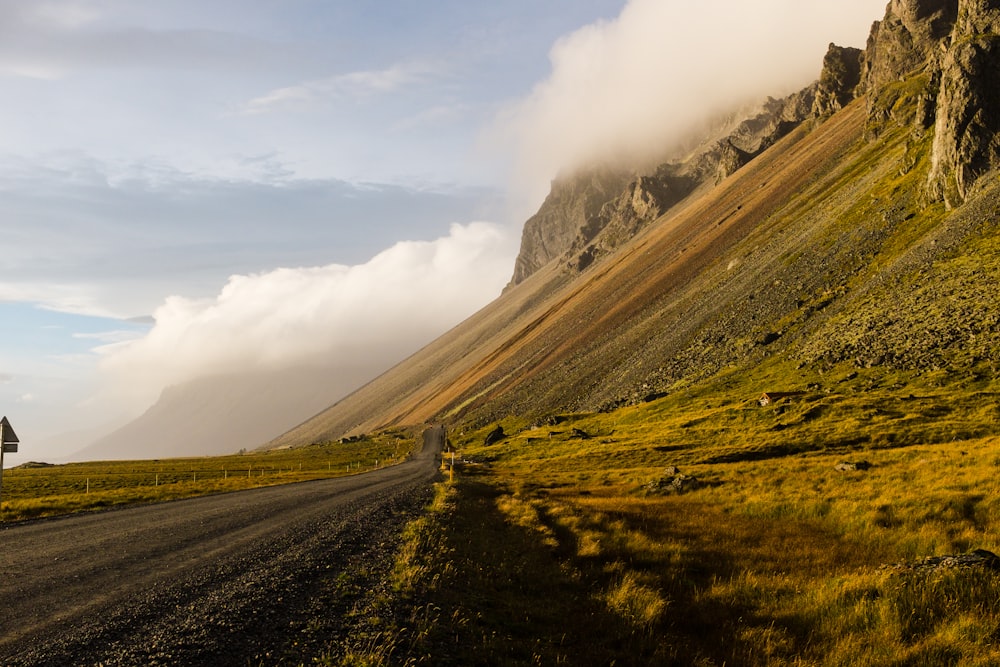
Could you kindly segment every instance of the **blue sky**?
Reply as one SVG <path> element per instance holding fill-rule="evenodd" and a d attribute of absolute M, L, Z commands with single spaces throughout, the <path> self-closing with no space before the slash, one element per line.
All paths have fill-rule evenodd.
<path fill-rule="evenodd" d="M 0 281 L 0 403 L 30 453 L 30 443 L 141 412 L 167 384 L 191 379 L 200 369 L 262 363 L 247 346 L 241 358 L 197 359 L 200 348 L 225 358 L 227 336 L 240 339 L 250 313 L 282 313 L 290 319 L 246 337 L 290 360 L 341 348 L 313 344 L 337 324 L 303 308 L 286 307 L 301 292 L 355 324 L 363 304 L 384 303 L 413 318 L 380 284 L 442 292 L 442 279 L 465 287 L 436 306 L 440 331 L 459 321 L 499 293 L 512 270 L 521 225 L 559 170 L 612 151 L 664 144 L 706 113 L 789 91 L 815 78 L 828 41 L 863 46 L 869 25 L 884 10 L 884 0 L 817 1 L 785 0 L 709 0 L 696 6 L 670 0 L 513 0 L 500 3 L 466 2 L 271 0 L 0 0 L 0 128 L 0 226 L 4 248 Z M 360 340 L 383 341 L 365 354 L 373 373 L 441 332 L 431 327 L 389 341 L 381 332 L 407 328 L 375 316 Z M 68 444 L 42 447 L 22 458 L 63 455 Z M 432 303 L 435 297 L 413 290 L 407 302 Z M 311 279 L 325 281 L 327 293 L 313 292 Z"/>

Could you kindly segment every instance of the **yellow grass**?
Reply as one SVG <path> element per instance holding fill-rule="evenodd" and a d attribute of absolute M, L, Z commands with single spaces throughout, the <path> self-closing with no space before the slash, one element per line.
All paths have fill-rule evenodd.
<path fill-rule="evenodd" d="M 91 462 L 49 466 L 25 466 L 4 470 L 0 521 L 12 521 L 133 504 L 155 502 L 244 489 L 355 474 L 400 461 L 409 455 L 418 439 L 417 431 L 393 430 L 371 435 L 352 442 L 315 444 L 305 447 L 222 456 L 148 460 Z"/>
<path fill-rule="evenodd" d="M 487 534 L 502 530 L 556 560 L 577 591 L 600 605 L 609 619 L 591 641 L 625 642 L 614 660 L 713 665 L 983 665 L 1000 663 L 1000 574 L 975 568 L 931 573 L 891 567 L 933 555 L 964 553 L 979 548 L 1000 552 L 1000 438 L 992 434 L 996 395 L 975 387 L 966 392 L 932 391 L 936 378 L 929 375 L 901 389 L 814 395 L 762 409 L 749 388 L 694 392 L 606 414 L 564 415 L 556 426 L 502 422 L 511 438 L 487 447 L 482 441 L 490 426 L 451 434 L 467 463 L 457 485 L 453 520 L 470 531 L 450 543 L 495 541 Z M 651 490 L 649 484 L 663 477 L 669 465 L 704 482 L 700 488 L 680 495 Z M 464 606 L 464 619 L 477 627 L 480 649 L 492 644 L 484 639 L 498 619 L 482 608 Z M 482 512 L 484 488 L 490 488 L 499 528 L 465 523 L 463 512 Z M 579 653 L 546 648 L 574 664 L 600 664 L 580 656 L 595 655 L 587 637 L 577 638 Z M 867 471 L 837 472 L 838 462 L 865 460 L 872 465 Z M 538 572 L 520 572 L 515 588 L 539 587 Z M 536 633 L 573 632 L 573 621 L 567 617 Z M 437 558 L 454 571 L 460 556 Z M 511 554 L 502 552 L 489 558 L 487 568 Z M 543 603 L 531 595 L 522 596 L 525 606 Z M 446 538 L 455 529 L 441 526 Z M 564 608 L 565 601 L 544 603 Z M 446 589 L 436 599 L 449 600 Z"/>

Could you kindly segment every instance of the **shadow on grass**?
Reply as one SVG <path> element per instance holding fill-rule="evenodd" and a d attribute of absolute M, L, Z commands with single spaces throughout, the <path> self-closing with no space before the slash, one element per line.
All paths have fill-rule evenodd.
<path fill-rule="evenodd" d="M 464 479 L 459 486 L 459 508 L 449 522 L 444 546 L 454 570 L 436 586 L 431 602 L 438 608 L 440 621 L 430 629 L 418 649 L 430 665 L 606 665 L 689 664 L 673 657 L 671 648 L 652 632 L 639 633 L 610 611 L 596 596 L 592 582 L 564 562 L 553 548 L 544 544 L 536 533 L 508 523 L 495 502 L 502 492 L 485 483 Z"/>
<path fill-rule="evenodd" d="M 759 607 L 762 597 L 798 595 L 796 590 L 836 574 L 871 567 L 883 561 L 885 554 L 831 533 L 814 524 L 789 518 L 780 520 L 725 513 L 718 508 L 688 496 L 670 496 L 638 503 L 614 497 L 576 501 L 602 516 L 605 523 L 613 522 L 652 545 L 677 545 L 670 562 L 654 553 L 645 558 L 632 554 L 627 567 L 657 581 L 658 587 L 670 602 L 654 633 L 671 641 L 678 664 L 733 665 L 771 664 L 771 658 L 796 659 L 813 650 L 815 628 L 795 617 L 778 618 Z M 575 559 L 588 581 L 607 586 L 608 561 L 626 559 L 629 554 L 610 552 L 591 559 L 589 565 Z M 560 540 L 574 540 L 572 531 L 563 531 Z"/>
<path fill-rule="evenodd" d="M 454 569 L 429 596 L 441 619 L 424 638 L 420 651 L 430 663 L 449 665 L 706 665 L 765 664 L 772 649 L 785 658 L 810 654 L 812 641 L 810 622 L 793 617 L 775 618 L 760 609 L 754 580 L 770 586 L 787 576 L 801 584 L 877 563 L 882 556 L 804 522 L 732 515 L 684 496 L 634 502 L 617 497 L 565 496 L 559 501 L 578 510 L 575 518 L 607 536 L 611 524 L 650 545 L 678 545 L 669 557 L 655 548 L 645 554 L 608 542 L 595 552 L 584 544 L 580 524 L 568 526 L 540 488 L 531 494 L 540 500 L 537 530 L 516 526 L 497 506 L 506 491 L 475 477 L 463 477 L 458 486 L 457 508 L 448 523 L 443 547 Z M 654 620 L 641 624 L 613 612 L 605 599 L 627 573 L 655 589 L 667 604 Z"/>
<path fill-rule="evenodd" d="M 717 579 L 736 576 L 740 564 L 722 544 L 706 540 L 705 525 L 698 521 L 673 523 L 671 512 L 654 517 L 643 511 L 616 510 L 607 513 L 607 517 L 619 523 L 622 528 L 662 544 L 679 541 L 687 545 L 682 562 L 668 564 L 659 559 L 609 549 L 596 556 L 578 557 L 581 547 L 579 535 L 546 516 L 544 521 L 557 535 L 560 553 L 572 562 L 581 574 L 581 581 L 592 590 L 608 590 L 620 577 L 616 566 L 626 560 L 628 571 L 657 582 L 657 588 L 668 601 L 663 616 L 644 631 L 643 643 L 631 645 L 631 651 L 615 664 L 730 665 L 734 656 L 741 653 L 738 639 L 740 626 L 753 617 L 753 608 L 748 605 L 714 599 L 705 593 Z"/>

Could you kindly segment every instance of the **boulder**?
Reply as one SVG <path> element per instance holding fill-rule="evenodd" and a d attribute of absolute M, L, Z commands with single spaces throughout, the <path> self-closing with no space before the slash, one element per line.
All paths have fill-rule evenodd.
<path fill-rule="evenodd" d="M 863 471 L 869 470 L 872 466 L 870 462 L 862 460 L 857 462 L 842 462 L 835 465 L 835 470 L 842 472 Z"/>
<path fill-rule="evenodd" d="M 682 474 L 679 474 L 672 480 L 671 485 L 674 491 L 680 493 L 697 489 L 701 487 L 702 483 L 695 477 Z"/>
<path fill-rule="evenodd" d="M 705 485 L 693 476 L 687 475 L 680 473 L 678 468 L 674 466 L 670 466 L 665 469 L 666 474 L 662 477 L 647 484 L 645 487 L 646 492 L 654 494 L 673 493 L 685 493 L 700 488 Z"/>
<path fill-rule="evenodd" d="M 489 446 L 501 441 L 507 437 L 502 426 L 499 425 L 487 435 L 484 441 L 485 446 Z"/>
<path fill-rule="evenodd" d="M 930 556 L 918 561 L 885 566 L 890 569 L 902 572 L 917 572 L 924 571 L 929 572 L 961 568 L 979 568 L 994 571 L 1000 571 L 1000 557 L 990 551 L 983 549 L 977 549 L 965 554 L 955 555 Z"/>

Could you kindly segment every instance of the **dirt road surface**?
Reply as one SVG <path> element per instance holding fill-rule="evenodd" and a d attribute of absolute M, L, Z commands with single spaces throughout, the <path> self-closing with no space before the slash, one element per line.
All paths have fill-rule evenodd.
<path fill-rule="evenodd" d="M 235 666 L 307 663 L 347 629 L 340 617 L 351 608 L 350 590 L 384 581 L 401 528 L 428 500 L 445 434 L 441 427 L 428 430 L 422 452 L 406 463 L 351 477 L 286 485 L 106 512 L 24 523 L 0 530 L 0 665 L 192 665 Z"/>

